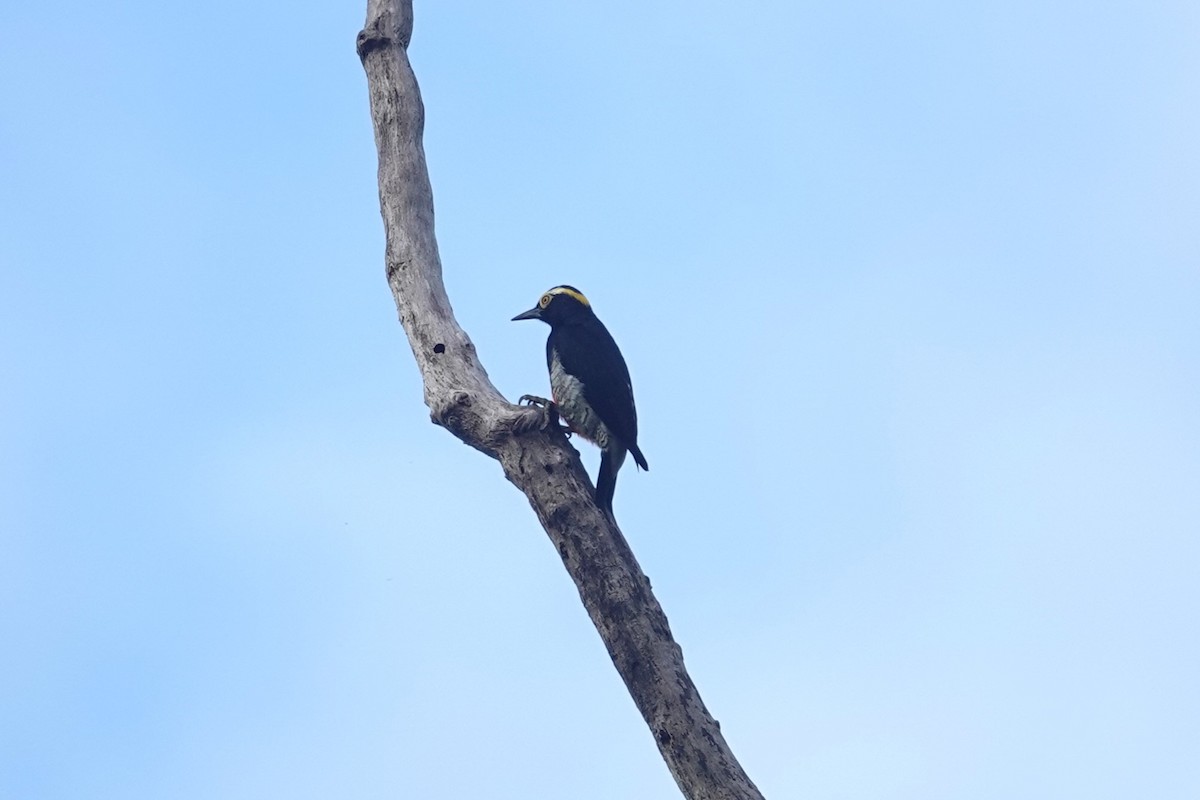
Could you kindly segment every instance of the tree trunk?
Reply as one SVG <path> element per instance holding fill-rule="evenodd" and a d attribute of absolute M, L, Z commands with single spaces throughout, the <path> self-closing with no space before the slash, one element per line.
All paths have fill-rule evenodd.
<path fill-rule="evenodd" d="M 525 494 L 574 581 L 585 606 L 680 789 L 690 800 L 761 800 L 761 794 L 740 767 L 690 679 L 663 612 L 622 533 L 593 503 L 593 487 L 576 453 L 543 410 L 510 405 L 492 385 L 469 338 L 455 320 L 444 287 L 435 237 L 432 195 L 422 144 L 424 112 L 419 89 L 407 56 L 413 21 L 411 0 L 368 0 L 367 22 L 356 43 L 366 73 L 379 161 L 378 179 L 381 210 L 386 232 L 386 275 L 424 383 L 424 396 L 434 421 L 471 446 L 500 461 L 506 477 Z"/>

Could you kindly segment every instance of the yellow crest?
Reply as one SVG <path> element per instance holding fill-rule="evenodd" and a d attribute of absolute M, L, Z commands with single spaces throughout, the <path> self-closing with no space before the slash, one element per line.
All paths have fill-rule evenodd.
<path fill-rule="evenodd" d="M 550 289 L 543 297 L 543 302 L 539 304 L 544 307 L 549 303 L 551 296 L 560 294 L 572 297 L 586 307 L 590 307 L 590 303 L 586 297 L 577 289 L 571 286 L 566 285 L 562 285 Z"/>

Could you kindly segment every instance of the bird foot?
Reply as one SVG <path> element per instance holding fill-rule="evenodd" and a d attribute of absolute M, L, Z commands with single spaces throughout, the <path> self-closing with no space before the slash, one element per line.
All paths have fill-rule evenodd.
<path fill-rule="evenodd" d="M 560 418 L 557 405 L 551 400 L 530 394 L 524 394 L 518 400 L 518 405 L 526 405 L 533 409 L 537 409 L 538 414 L 527 414 L 533 423 L 523 429 L 528 430 L 535 427 L 543 431 L 555 426 L 570 439 L 572 432 L 570 428 L 560 425 Z"/>

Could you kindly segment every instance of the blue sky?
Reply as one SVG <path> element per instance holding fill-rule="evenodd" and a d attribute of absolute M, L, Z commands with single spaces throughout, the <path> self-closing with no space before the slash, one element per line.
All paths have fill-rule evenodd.
<path fill-rule="evenodd" d="M 542 327 L 507 321 L 555 283 L 579 285 L 618 339 L 631 365 L 650 473 L 623 473 L 615 508 L 665 608 L 701 691 L 749 773 L 770 798 L 1193 798 L 1200 794 L 1200 322 L 1200 13 L 1194 3 L 641 3 L 575 4 L 420 2 L 412 54 L 428 105 L 427 142 L 448 291 L 494 382 L 510 397 L 546 390 Z M 0 798 L 677 797 L 673 784 L 543 532 L 496 465 L 431 425 L 385 282 L 365 81 L 353 50 L 360 4 L 66 2 L 54 10 L 9 3 L 0 16 L 0 682 Z"/>

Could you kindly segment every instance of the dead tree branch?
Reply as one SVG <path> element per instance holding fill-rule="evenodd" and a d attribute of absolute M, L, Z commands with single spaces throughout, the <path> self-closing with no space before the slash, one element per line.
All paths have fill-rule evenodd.
<path fill-rule="evenodd" d="M 368 0 L 367 21 L 356 42 L 366 72 L 379 161 L 378 175 L 380 204 L 386 232 L 386 275 L 424 383 L 424 396 L 433 420 L 467 444 L 499 460 L 507 478 L 525 494 L 574 581 L 585 606 L 683 794 L 692 800 L 761 800 L 761 795 L 740 767 L 688 675 L 665 616 L 623 535 L 593 503 L 593 487 L 576 453 L 541 411 L 509 404 L 490 381 L 467 334 L 456 322 L 444 286 L 435 236 L 432 194 L 422 144 L 424 111 L 419 89 L 407 55 L 413 21 L 411 0 Z"/>

